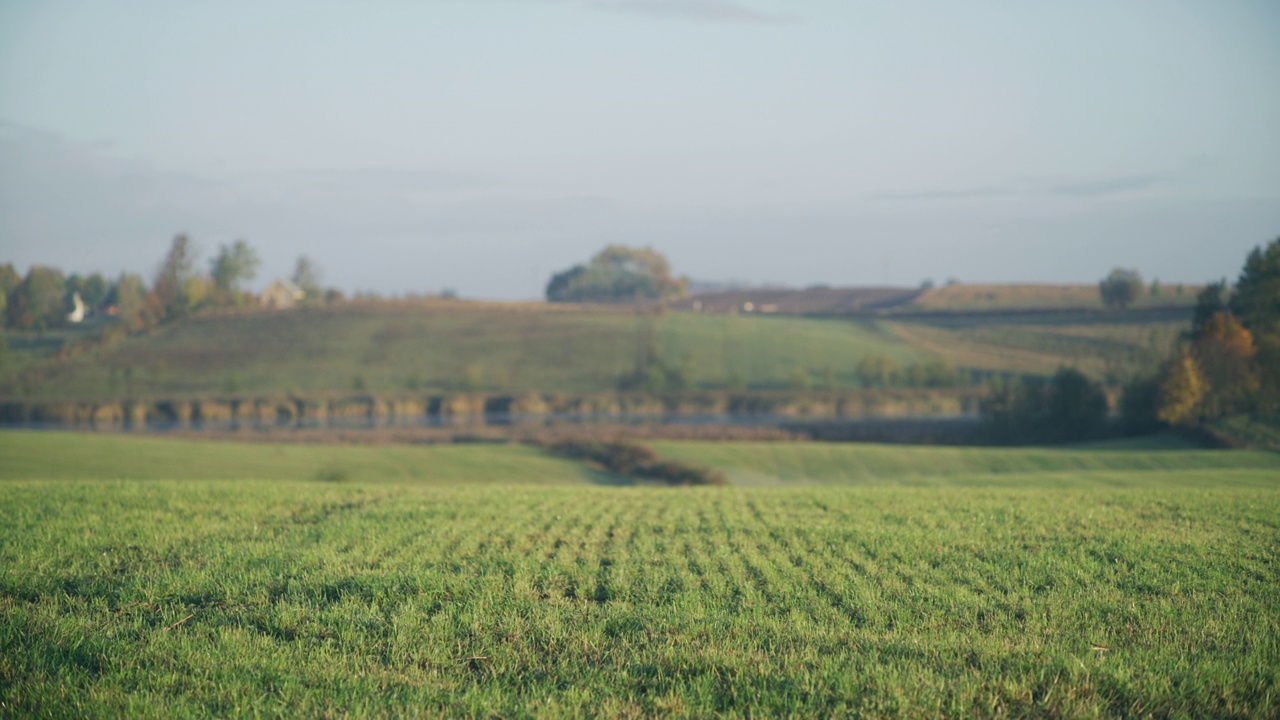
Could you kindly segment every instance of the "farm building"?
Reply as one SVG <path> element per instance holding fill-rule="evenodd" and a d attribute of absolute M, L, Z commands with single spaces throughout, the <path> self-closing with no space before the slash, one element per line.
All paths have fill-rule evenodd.
<path fill-rule="evenodd" d="M 285 308 L 291 307 L 305 297 L 305 292 L 294 283 L 286 279 L 276 279 L 269 284 L 260 295 L 260 302 L 264 307 Z"/>

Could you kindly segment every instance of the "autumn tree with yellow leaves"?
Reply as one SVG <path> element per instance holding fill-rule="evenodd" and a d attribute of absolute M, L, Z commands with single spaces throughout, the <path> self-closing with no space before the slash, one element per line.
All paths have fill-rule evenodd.
<path fill-rule="evenodd" d="M 1225 302 L 1225 283 L 1213 286 L 1214 292 L 1202 294 L 1188 344 L 1179 349 L 1165 366 L 1159 381 L 1159 400 L 1155 416 L 1162 422 L 1178 425 L 1193 425 L 1212 418 L 1261 410 L 1273 410 L 1280 402 L 1280 374 L 1275 366 L 1280 359 L 1280 242 L 1278 238 L 1265 249 L 1257 248 L 1249 256 L 1229 302 Z"/>

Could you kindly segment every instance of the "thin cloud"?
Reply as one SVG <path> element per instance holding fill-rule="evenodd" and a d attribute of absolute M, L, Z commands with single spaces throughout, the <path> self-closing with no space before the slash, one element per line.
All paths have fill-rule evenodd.
<path fill-rule="evenodd" d="M 792 17 L 761 12 L 737 3 L 720 0 L 598 0 L 587 4 L 592 8 L 647 16 L 662 19 L 679 19 L 706 22 L 775 25 L 789 24 L 796 20 Z"/>
<path fill-rule="evenodd" d="M 478 174 L 440 170 L 431 170 L 385 167 L 366 167 L 364 168 L 302 170 L 291 173 L 284 179 L 309 184 L 354 190 L 381 192 L 450 193 L 493 188 L 498 184 L 495 179 Z"/>
<path fill-rule="evenodd" d="M 1104 197 L 1147 189 L 1164 183 L 1172 178 L 1172 174 L 1147 173 L 1106 178 L 1086 179 L 1074 179 L 1047 183 L 1042 190 L 1045 194 L 1073 197 Z"/>
<path fill-rule="evenodd" d="M 1104 177 L 1028 177 L 1005 186 L 986 186 L 970 188 L 882 192 L 870 195 L 870 199 L 912 201 L 987 199 L 1011 197 L 1043 197 L 1102 198 L 1128 194 L 1156 188 L 1174 183 L 1182 176 L 1182 172 L 1152 172 Z"/>
<path fill-rule="evenodd" d="M 871 195 L 871 199 L 888 200 L 940 200 L 963 199 L 977 199 L 1009 196 L 1016 191 L 1008 187 L 988 186 L 984 187 L 950 190 L 933 190 L 909 192 L 891 192 L 879 193 Z"/>

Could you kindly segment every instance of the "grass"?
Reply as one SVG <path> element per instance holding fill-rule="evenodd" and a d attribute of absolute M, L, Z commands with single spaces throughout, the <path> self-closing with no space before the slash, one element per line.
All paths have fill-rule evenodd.
<path fill-rule="evenodd" d="M 1099 377 L 1125 378 L 1157 368 L 1168 356 L 1179 336 L 1189 325 L 1190 313 L 1176 310 L 1145 313 L 1121 313 L 1110 315 L 1061 313 L 1020 316 L 1001 314 L 970 314 L 884 323 L 885 328 L 905 343 L 923 352 L 935 353 L 957 366 L 988 371 L 1048 375 L 1063 366 L 1075 367 Z"/>
<path fill-rule="evenodd" d="M 424 484 L 517 483 L 531 484 L 617 481 L 613 477 L 526 446 L 509 444 L 392 446 L 382 447 L 215 442 L 86 433 L 0 431 L 0 480 L 32 479 L 51 480 L 97 479 L 142 480 L 210 480 L 236 478 L 247 480 L 314 480 L 358 482 L 408 482 Z"/>
<path fill-rule="evenodd" d="M 106 325 L 106 320 L 93 320 L 77 325 L 70 325 L 38 332 L 34 331 L 20 331 L 8 328 L 0 328 L 0 380 L 15 375 L 27 369 L 45 362 L 54 357 L 67 345 L 87 339 Z"/>
<path fill-rule="evenodd" d="M 645 314 L 632 309 L 421 301 L 310 308 L 296 311 L 208 315 L 157 328 L 67 360 L 39 363 L 38 353 L 23 351 L 20 371 L 0 372 L 0 394 L 81 399 L 233 393 L 254 394 L 428 390 L 532 391 L 574 393 L 610 391 L 635 370 L 637 358 L 652 341 L 665 365 L 683 370 L 692 388 L 782 389 L 808 386 L 847 389 L 859 387 L 855 369 L 864 357 L 884 354 L 902 366 L 938 358 L 953 366 L 974 371 L 1049 374 L 1066 364 L 1100 376 L 1124 377 L 1159 365 L 1188 321 L 1186 309 L 1154 309 L 1122 313 L 964 313 L 905 318 L 816 318 L 676 312 Z M 14 345 L 28 341 L 14 334 Z"/>
<path fill-rule="evenodd" d="M 1126 447 L 1050 450 L 662 443 L 662 452 L 779 474 L 798 464 L 819 484 L 679 490 L 542 484 L 551 459 L 506 446 L 347 448 L 206 445 L 131 437 L 2 433 L 0 454 L 0 715 L 32 717 L 427 716 L 472 717 L 797 716 L 1276 716 L 1280 709 L 1280 586 L 1275 582 L 1280 521 L 1280 475 L 1276 455 Z M 383 469 L 344 484 L 304 480 L 324 453 Z M 530 468 L 481 485 L 436 482 L 473 476 L 460 469 L 509 461 Z M 458 470 L 414 477 L 398 469 L 415 464 Z M 252 466 L 258 479 L 204 479 Z"/>
<path fill-rule="evenodd" d="M 947 447 L 859 444 L 766 442 L 758 443 L 736 442 L 705 443 L 672 441 L 653 444 L 664 457 L 709 466 L 726 473 L 738 485 L 808 483 L 1009 486 L 1034 486 L 1133 485 L 1144 481 L 1161 487 L 1187 480 L 1195 484 L 1228 470 L 1240 482 L 1252 477 L 1267 487 L 1280 475 L 1280 455 L 1263 451 L 1233 451 L 1184 448 L 1157 450 L 1134 448 L 1125 443 L 1109 446 L 1101 444 L 1081 449 Z"/>
<path fill-rule="evenodd" d="M 1209 430 L 1220 437 L 1229 440 L 1233 446 L 1240 446 L 1280 451 L 1280 413 L 1241 415 L 1225 417 L 1209 422 Z"/>
<path fill-rule="evenodd" d="M 1103 305 L 1097 285 L 1007 284 L 965 284 L 957 283 L 927 290 L 911 303 L 914 308 L 937 310 L 998 310 L 1040 308 L 1078 308 L 1101 309 Z M 1194 307 L 1196 294 L 1202 289 L 1199 285 L 1187 286 L 1171 285 L 1162 287 L 1156 296 L 1146 292 L 1135 302 L 1134 307 L 1152 307 L 1172 305 Z"/>
<path fill-rule="evenodd" d="M 840 387 L 854 386 L 853 368 L 865 354 L 886 354 L 904 363 L 928 357 L 870 322 L 793 318 L 686 314 L 644 315 L 631 310 L 455 303 L 353 305 L 284 312 L 199 317 L 163 327 L 47 369 L 31 394 L 80 398 L 237 392 L 260 393 L 369 390 L 377 392 L 419 388 L 590 392 L 615 390 L 620 379 L 634 370 L 639 349 L 652 337 L 666 363 L 687 368 L 694 387 L 722 387 L 736 379 L 749 388 L 788 388 L 799 369 L 821 384 L 830 369 Z"/>

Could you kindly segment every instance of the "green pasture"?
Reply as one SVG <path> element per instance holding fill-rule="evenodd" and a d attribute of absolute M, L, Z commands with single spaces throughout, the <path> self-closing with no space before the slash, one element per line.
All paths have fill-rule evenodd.
<path fill-rule="evenodd" d="M 1264 448 L 1280 452 L 1280 413 L 1229 416 L 1210 421 L 1209 426 L 1214 432 L 1231 439 L 1235 443 L 1251 447 Z"/>
<path fill-rule="evenodd" d="M 642 313 L 634 309 L 416 302 L 310 308 L 293 311 L 200 316 L 150 330 L 64 360 L 39 362 L 34 350 L 10 353 L 25 360 L 0 366 L 0 379 L 9 378 L 1 393 L 38 397 L 182 396 L 191 394 L 443 390 L 590 392 L 615 390 L 652 348 L 666 366 L 680 370 L 692 388 L 776 389 L 808 386 L 857 388 L 856 365 L 866 356 L 886 355 L 901 365 L 939 359 L 955 367 L 977 371 L 1050 374 L 1065 364 L 1102 376 L 1125 377 L 1160 363 L 1188 320 L 1180 310 L 1121 313 L 974 313 L 910 319 L 818 318 L 678 312 Z M 53 335 L 46 342 L 16 334 L 9 339 L 13 346 L 54 347 Z"/>
<path fill-rule="evenodd" d="M 871 323 L 860 321 L 673 313 L 650 315 L 627 309 L 605 310 L 454 304 L 440 306 L 410 304 L 306 309 L 297 311 L 197 317 L 150 331 L 68 361 L 48 366 L 36 381 L 26 381 L 28 395 L 82 398 L 234 392 L 261 393 L 369 390 L 375 392 L 418 389 L 526 390 L 580 392 L 615 391 L 621 378 L 635 371 L 638 355 L 655 346 L 663 363 L 683 369 L 693 387 L 723 387 L 733 382 L 749 388 L 789 388 L 799 371 L 819 385 L 831 377 L 838 386 L 855 386 L 854 367 L 866 354 L 886 354 L 904 363 L 929 358 Z"/>
<path fill-rule="evenodd" d="M 664 457 L 719 469 L 738 485 L 812 484 L 876 484 L 1033 487 L 1135 486 L 1140 485 L 1162 486 L 1209 483 L 1221 473 L 1228 473 L 1236 483 L 1256 481 L 1262 487 L 1280 486 L 1280 454 L 1263 451 L 1212 450 L 1186 445 L 1172 437 L 1140 445 L 1132 442 L 1099 443 L 1078 448 L 998 448 L 786 442 L 658 442 L 653 445 Z"/>
<path fill-rule="evenodd" d="M 1165 308 L 1156 310 L 1120 312 L 962 313 L 887 322 L 882 326 L 901 341 L 921 352 L 934 353 L 958 367 L 1001 372 L 1049 375 L 1064 366 L 1076 368 L 1096 376 L 1126 379 L 1135 374 L 1154 371 L 1168 356 L 1180 335 L 1190 325 L 1190 309 Z"/>
<path fill-rule="evenodd" d="M 53 480 L 91 479 L 112 480 L 308 480 L 366 482 L 407 482 L 418 484 L 518 483 L 529 484 L 592 482 L 616 482 L 617 478 L 527 446 L 512 444 L 488 444 L 476 447 L 459 444 L 427 445 L 394 445 L 382 447 L 196 441 L 172 438 L 65 432 L 0 431 L 0 480 L 30 479 Z"/>
<path fill-rule="evenodd" d="M 0 432 L 0 717 L 958 717 L 1275 717 L 1280 711 L 1280 466 L 1274 454 L 1192 450 L 1169 439 L 1058 450 L 819 445 L 659 443 L 663 455 L 715 465 L 742 483 L 773 475 L 773 487 L 675 488 L 602 486 L 587 469 L 517 446 L 331 447 L 205 443 L 121 436 Z M 331 464 L 369 469 L 320 480 Z"/>

